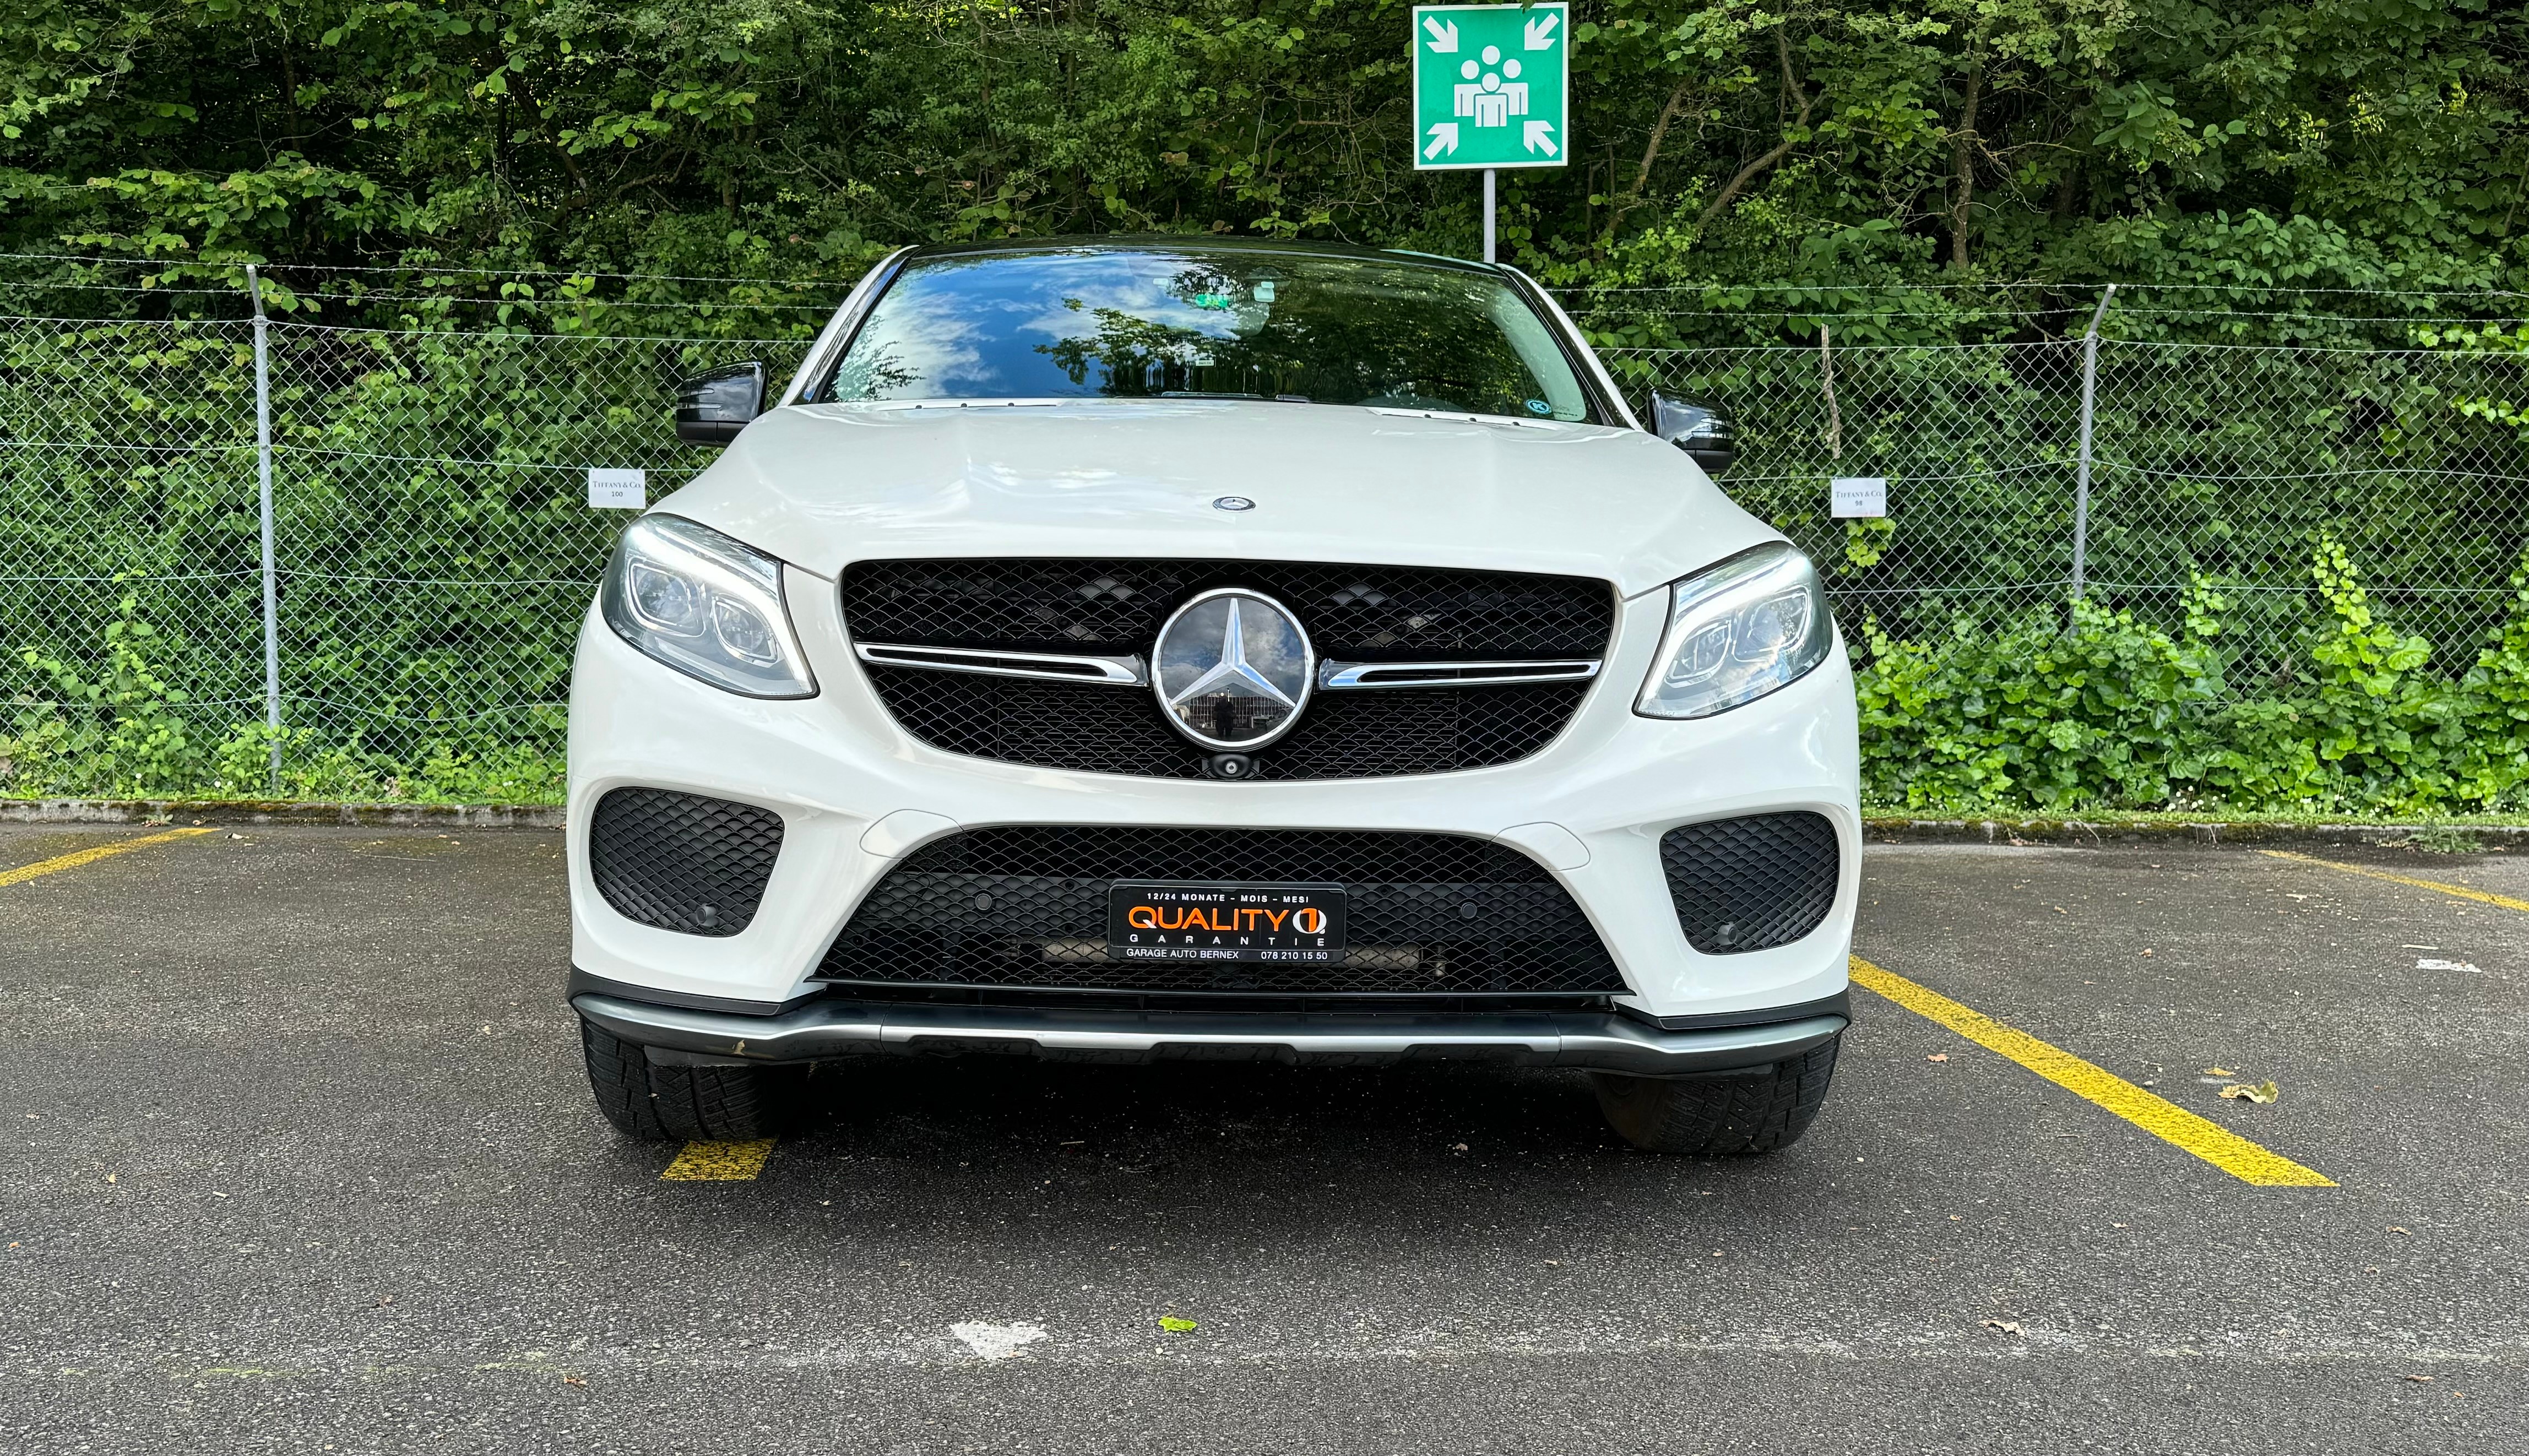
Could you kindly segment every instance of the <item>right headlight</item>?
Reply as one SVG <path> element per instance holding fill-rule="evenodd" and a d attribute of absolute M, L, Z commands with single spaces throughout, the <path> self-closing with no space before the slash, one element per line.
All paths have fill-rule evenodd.
<path fill-rule="evenodd" d="M 779 561 L 699 523 L 670 515 L 650 514 L 632 521 L 619 540 L 601 588 L 602 613 L 609 625 L 628 644 L 668 666 L 725 690 L 757 698 L 806 698 L 817 693 L 783 602 Z"/>
<path fill-rule="evenodd" d="M 1652 672 L 1636 705 L 1639 715 L 1668 719 L 1698 719 L 1744 705 L 1793 682 L 1817 667 L 1834 647 L 1834 624 L 1810 561 L 1789 544 L 1776 543 L 1751 549 L 1672 585 L 1669 623 Z"/>

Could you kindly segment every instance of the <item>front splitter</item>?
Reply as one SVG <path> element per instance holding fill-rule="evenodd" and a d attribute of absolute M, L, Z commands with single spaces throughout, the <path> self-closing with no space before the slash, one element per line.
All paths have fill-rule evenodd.
<path fill-rule="evenodd" d="M 1818 1015 L 1773 1024 L 1671 1032 L 1607 1012 L 1412 1013 L 1400 1012 L 1252 1013 L 1134 1011 L 1008 1006 L 930 1006 L 822 1000 L 765 1017 L 655 1004 L 584 993 L 570 1001 L 581 1016 L 608 1033 L 672 1058 L 704 1057 L 767 1063 L 798 1062 L 870 1052 L 1015 1054 L 1066 1060 L 1134 1063 L 1172 1060 L 1251 1060 L 1356 1065 L 1430 1060 L 1468 1060 L 1657 1076 L 1692 1076 L 1756 1072 L 1834 1039 L 1849 1022 L 1841 1015 Z"/>

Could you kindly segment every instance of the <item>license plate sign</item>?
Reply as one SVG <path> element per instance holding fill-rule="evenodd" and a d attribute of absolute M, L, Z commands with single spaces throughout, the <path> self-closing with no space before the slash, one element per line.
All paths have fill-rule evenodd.
<path fill-rule="evenodd" d="M 1346 944 L 1346 892 L 1338 886 L 1125 882 L 1111 886 L 1107 949 L 1110 959 L 1127 961 L 1327 964 L 1343 961 Z"/>

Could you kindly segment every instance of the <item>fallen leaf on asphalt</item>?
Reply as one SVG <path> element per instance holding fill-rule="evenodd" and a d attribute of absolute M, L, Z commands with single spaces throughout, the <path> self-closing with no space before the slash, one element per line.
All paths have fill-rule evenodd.
<path fill-rule="evenodd" d="M 1947 1052 L 1928 1054 L 1926 1060 L 1932 1062 L 1947 1062 L 1950 1058 Z"/>
<path fill-rule="evenodd" d="M 2217 1066 L 2204 1068 L 2204 1074 L 2212 1076 L 2231 1076 L 2237 1075 L 2230 1070 Z"/>
<path fill-rule="evenodd" d="M 2279 1088 L 2270 1080 L 2260 1085 L 2235 1084 L 2222 1088 L 2219 1095 L 2226 1100 L 2246 1100 L 2258 1105 L 2267 1105 L 2276 1102 L 2279 1097 Z"/>
<path fill-rule="evenodd" d="M 1450 1152 L 1460 1154 L 1464 1154 L 1470 1151 L 1468 1145 L 1463 1143 L 1452 1144 Z"/>
<path fill-rule="evenodd" d="M 109 1184 L 113 1184 L 117 1182 L 117 1174 L 110 1173 L 104 1176 L 104 1181 Z"/>
<path fill-rule="evenodd" d="M 1982 1321 L 1982 1326 L 2013 1334 L 2020 1334 L 2024 1332 L 2021 1323 L 2018 1321 L 1989 1319 Z"/>
<path fill-rule="evenodd" d="M 2388 1227 L 2388 1231 L 2394 1233 L 2406 1234 L 2411 1231 L 2405 1227 L 2393 1225 Z"/>
<path fill-rule="evenodd" d="M 1158 1323 L 1162 1330 L 1173 1333 L 1189 1332 L 1198 1328 L 1198 1321 L 1174 1316 L 1164 1316 L 1159 1319 Z"/>
<path fill-rule="evenodd" d="M 2417 1375 L 2411 1374 L 2403 1376 L 2405 1380 L 2413 1382 L 2431 1382 L 2435 1377 L 2429 1375 Z"/>
<path fill-rule="evenodd" d="M 583 1378 L 576 1375 L 564 1375 L 563 1381 L 565 1385 L 583 1387 L 587 1384 Z"/>

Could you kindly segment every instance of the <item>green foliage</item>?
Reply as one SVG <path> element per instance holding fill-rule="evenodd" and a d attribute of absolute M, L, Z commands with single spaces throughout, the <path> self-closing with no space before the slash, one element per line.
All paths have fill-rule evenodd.
<path fill-rule="evenodd" d="M 1411 172 L 1406 0 L 231 0 L 186 5 L 0 1 L 0 244 L 44 252 L 67 243 L 188 261 L 255 258 L 690 275 L 848 278 L 890 244 L 927 240 L 1151 229 L 1340 238 L 1465 252 L 1478 232 L 1468 179 Z M 1909 288 L 1943 270 L 1980 277 L 2219 281 L 2290 287 L 2496 283 L 2520 262 L 2523 12 L 2486 0 L 1838 0 L 1788 8 L 1741 0 L 1580 0 L 1572 33 L 1579 146 L 1568 168 L 1506 176 L 1506 241 L 1519 258 L 1568 284 L 1730 288 L 1753 280 L 1813 281 L 1856 301 L 1910 303 L 1876 326 L 1889 342 L 1924 341 L 1956 322 Z M 1653 336 L 1813 333 L 1760 313 L 1742 320 L 1610 319 Z M 451 272 L 430 285 L 471 297 L 491 291 Z"/>
<path fill-rule="evenodd" d="M 126 594 L 104 633 L 101 653 L 93 664 L 70 662 L 32 650 L 24 653 L 27 668 L 46 677 L 50 700 L 22 707 L 9 733 L 0 736 L 0 795 L 11 797 L 275 797 L 271 750 L 277 739 L 283 750 L 277 797 L 305 799 L 417 802 L 526 803 L 559 801 L 565 785 L 560 755 L 524 741 L 466 748 L 447 739 L 427 739 L 391 753 L 365 749 L 358 741 L 328 743 L 310 728 L 272 730 L 260 723 L 233 725 L 206 734 L 209 718 L 150 661 L 185 655 L 188 645 L 139 618 L 137 594 Z M 559 740 L 559 714 L 548 714 L 537 736 Z"/>
<path fill-rule="evenodd" d="M 102 659 L 93 666 L 69 663 L 28 648 L 23 654 L 26 668 L 44 678 L 59 708 L 22 713 L 12 734 L 0 742 L 11 782 L 44 792 L 61 783 L 88 784 L 109 795 L 131 797 L 169 792 L 195 780 L 205 756 L 182 710 L 188 696 L 153 671 L 144 652 L 161 637 L 156 627 L 137 619 L 137 597 L 127 593 L 120 601 L 117 617 L 106 626 Z"/>
<path fill-rule="evenodd" d="M 2177 636 L 2088 601 L 2072 603 L 2069 626 L 2051 613 L 2023 619 L 1996 636 L 1972 630 L 1935 641 L 1896 641 L 1872 622 L 1856 654 L 1867 798 L 1922 811 L 2187 809 L 2410 815 L 2529 809 L 2529 559 L 2514 572 L 2512 613 L 2457 679 L 2430 675 L 2431 645 L 2379 620 L 2342 546 L 2324 533 L 2312 544 L 2303 669 L 2274 690 L 2234 696 L 2226 677 L 2219 613 L 2226 599 L 2199 578 L 2187 599 L 2185 630 Z"/>

